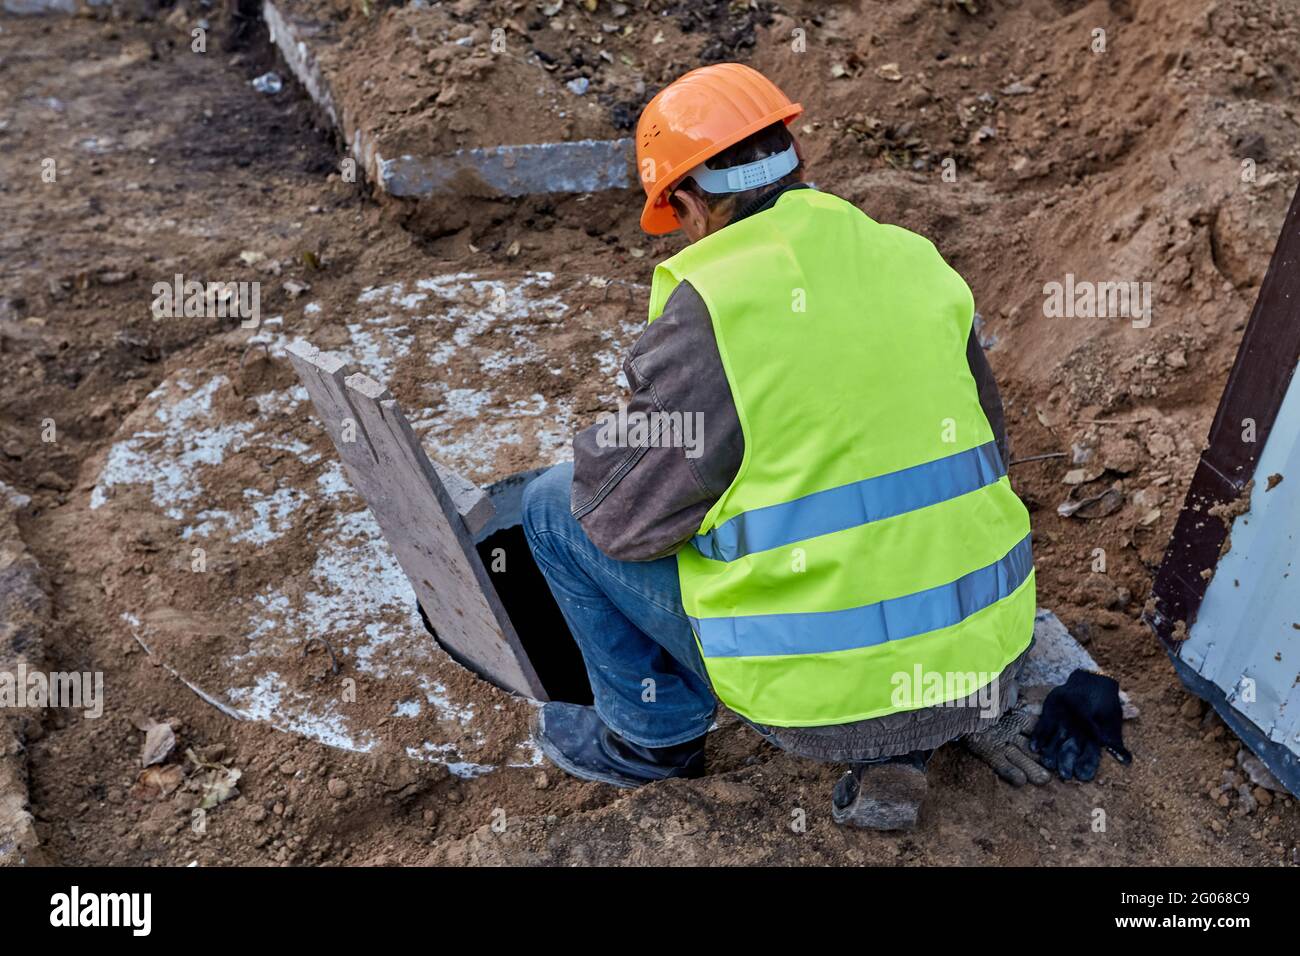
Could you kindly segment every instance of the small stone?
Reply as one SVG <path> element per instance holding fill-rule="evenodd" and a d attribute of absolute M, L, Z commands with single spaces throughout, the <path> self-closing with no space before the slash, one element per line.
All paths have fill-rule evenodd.
<path fill-rule="evenodd" d="M 1285 789 L 1276 778 L 1260 760 L 1243 747 L 1238 753 L 1236 762 L 1253 785 L 1264 788 L 1275 793 L 1284 793 Z"/>
<path fill-rule="evenodd" d="M 534 785 L 537 790 L 545 790 L 549 788 L 550 784 L 549 777 L 545 771 L 539 771 L 534 778 Z"/>
<path fill-rule="evenodd" d="M 337 800 L 341 800 L 347 797 L 350 792 L 350 787 L 348 783 L 340 778 L 334 777 L 327 782 L 327 789 L 331 797 Z"/>
<path fill-rule="evenodd" d="M 71 483 L 53 471 L 43 471 L 36 479 L 36 484 L 38 487 L 50 489 L 62 492 L 68 492 L 71 488 Z"/>
<path fill-rule="evenodd" d="M 1258 803 L 1254 797 L 1250 787 L 1246 784 L 1242 784 L 1237 788 L 1238 800 L 1238 807 L 1241 814 L 1246 815 L 1253 814 L 1258 808 Z"/>

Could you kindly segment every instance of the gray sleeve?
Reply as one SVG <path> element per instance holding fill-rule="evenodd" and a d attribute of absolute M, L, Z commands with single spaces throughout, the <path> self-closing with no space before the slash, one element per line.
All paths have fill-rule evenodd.
<path fill-rule="evenodd" d="M 618 560 L 645 561 L 675 553 L 696 533 L 704 516 L 734 479 L 743 457 L 743 437 L 705 302 L 686 281 L 672 293 L 661 316 L 648 326 L 634 346 L 623 367 L 631 389 L 627 410 L 629 423 L 639 414 L 652 425 L 639 437 L 629 428 L 626 442 L 602 421 L 575 436 L 572 511 L 591 540 L 602 552 Z M 652 427 L 657 418 L 663 430 Z"/>
<path fill-rule="evenodd" d="M 1009 450 L 1005 428 L 1004 411 L 1000 393 L 989 364 L 973 327 L 967 345 L 967 356 L 969 367 L 977 385 L 979 401 L 992 429 L 1000 453 L 1005 465 L 1009 463 Z"/>

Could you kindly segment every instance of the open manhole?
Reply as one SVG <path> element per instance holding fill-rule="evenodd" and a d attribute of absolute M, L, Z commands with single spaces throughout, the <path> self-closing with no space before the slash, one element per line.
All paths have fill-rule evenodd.
<path fill-rule="evenodd" d="M 582 704 L 592 704 L 593 695 L 583 659 L 557 603 L 528 546 L 522 525 L 522 498 L 525 486 L 547 469 L 541 468 L 512 475 L 485 488 L 496 509 L 495 517 L 476 535 L 475 546 L 500 599 L 543 686 L 551 699 Z M 439 646 L 462 666 L 487 679 L 491 678 L 445 643 L 438 641 Z M 438 635 L 421 607 L 420 616 L 426 629 L 437 641 Z"/>
<path fill-rule="evenodd" d="M 100 460 L 87 516 L 107 546 L 103 570 L 107 611 L 152 659 L 225 714 L 357 753 L 392 750 L 470 778 L 499 768 L 536 766 L 542 760 L 528 732 L 534 709 L 525 697 L 591 700 L 579 653 L 528 551 L 519 522 L 523 488 L 540 470 L 564 457 L 580 408 L 613 405 L 616 385 L 590 373 L 592 366 L 617 369 L 617 357 L 637 330 L 623 302 L 637 291 L 597 277 L 535 273 L 495 277 L 465 273 L 366 288 L 338 314 L 308 301 L 288 335 L 279 316 L 264 319 L 259 342 L 242 367 L 235 356 L 248 346 L 243 330 L 172 370 L 124 421 Z M 415 514 L 410 483 L 367 498 L 347 460 L 364 443 L 337 445 L 303 384 L 288 366 L 290 345 L 312 333 L 337 343 L 358 374 L 389 386 L 424 455 L 492 497 L 496 518 L 450 536 L 458 512 L 436 513 L 427 496 Z M 441 650 L 421 625 L 412 589 L 426 581 L 447 601 L 432 618 L 448 643 L 476 657 L 477 668 Z M 390 471 L 363 470 L 376 480 L 415 460 L 414 449 L 392 448 Z M 401 564 L 421 542 L 430 561 L 415 578 Z M 349 391 L 355 409 L 375 409 L 377 402 Z M 387 536 L 374 506 L 391 519 Z M 449 631 L 464 613 L 466 633 Z M 550 334 L 562 321 L 566 337 Z M 492 637 L 498 623 L 510 633 Z"/>

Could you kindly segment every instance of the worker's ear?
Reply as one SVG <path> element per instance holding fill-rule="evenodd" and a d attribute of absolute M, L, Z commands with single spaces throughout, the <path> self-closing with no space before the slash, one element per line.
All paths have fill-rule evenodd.
<path fill-rule="evenodd" d="M 712 226 L 709 207 L 703 198 L 689 189 L 680 189 L 672 194 L 672 204 L 688 240 L 694 242 L 710 233 Z"/>

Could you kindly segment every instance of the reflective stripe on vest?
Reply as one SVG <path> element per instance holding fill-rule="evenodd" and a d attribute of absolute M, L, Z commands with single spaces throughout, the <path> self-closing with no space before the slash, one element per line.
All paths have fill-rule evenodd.
<path fill-rule="evenodd" d="M 953 626 L 1012 594 L 1026 581 L 1033 568 L 1030 537 L 1026 536 L 1001 559 L 944 585 L 860 607 L 843 610 L 797 614 L 761 615 L 726 618 L 691 619 L 705 657 L 751 657 L 827 653 L 871 646 Z"/>
<path fill-rule="evenodd" d="M 748 555 L 895 516 L 966 494 L 999 480 L 1006 472 L 995 442 L 989 442 L 948 457 L 808 495 L 792 501 L 742 513 L 692 540 L 695 548 L 702 555 L 713 560 L 731 562 Z"/>

